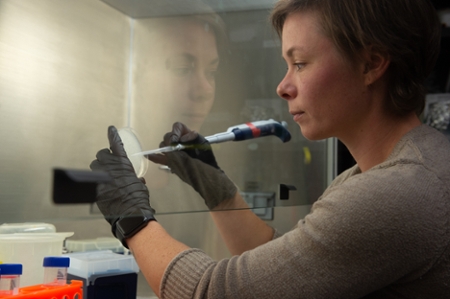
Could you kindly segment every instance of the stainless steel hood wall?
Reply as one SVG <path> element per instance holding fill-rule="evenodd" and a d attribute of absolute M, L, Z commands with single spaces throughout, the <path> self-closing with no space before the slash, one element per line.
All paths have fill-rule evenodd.
<path fill-rule="evenodd" d="M 200 7 L 193 4 L 200 1 L 192 0 L 101 0 L 127 15 L 133 18 L 164 17 L 165 16 L 176 16 L 203 13 L 209 12 L 204 6 Z M 202 2 L 206 4 L 214 11 L 218 13 L 227 12 L 246 11 L 266 9 L 270 9 L 276 1 L 272 0 L 206 0 Z"/>
<path fill-rule="evenodd" d="M 1 142 L 0 153 L 0 222 L 18 222 L 84 216 L 89 216 L 89 206 L 54 207 L 51 202 L 52 167 L 87 169 L 98 150 L 107 146 L 106 131 L 108 125 L 126 126 L 127 108 L 130 26 L 128 17 L 104 3 L 97 0 L 60 1 L 48 0 L 30 1 L 0 0 L 0 129 Z"/>

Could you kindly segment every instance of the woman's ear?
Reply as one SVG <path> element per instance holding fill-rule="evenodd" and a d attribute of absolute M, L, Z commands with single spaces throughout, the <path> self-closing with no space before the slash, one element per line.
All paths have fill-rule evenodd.
<path fill-rule="evenodd" d="M 373 47 L 369 47 L 368 49 L 364 50 L 363 56 L 364 68 L 363 72 L 365 84 L 368 86 L 374 84 L 378 80 L 385 75 L 390 64 L 390 59 L 389 54 L 374 50 Z"/>

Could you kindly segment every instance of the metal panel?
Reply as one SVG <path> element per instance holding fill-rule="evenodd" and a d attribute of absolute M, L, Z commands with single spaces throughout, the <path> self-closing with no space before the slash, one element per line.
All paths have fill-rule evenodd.
<path fill-rule="evenodd" d="M 0 124 L 2 145 L 0 149 L 0 195 L 0 221 L 5 222 L 54 218 L 59 213 L 75 216 L 87 216 L 89 210 L 87 205 L 56 208 L 51 204 L 51 170 L 54 166 L 87 169 L 97 150 L 107 146 L 106 129 L 109 124 L 125 125 L 127 106 L 127 85 L 130 29 L 128 18 L 100 1 L 85 0 L 75 1 L 60 1 L 50 0 L 28 1 L 1 0 L 0 5 Z"/>
<path fill-rule="evenodd" d="M 205 1 L 191 0 L 118 0 L 101 0 L 127 15 L 133 18 L 147 18 L 152 17 L 175 16 L 186 15 L 210 12 L 212 10 L 218 12 L 228 12 L 243 11 L 267 9 L 271 8 L 276 1 L 274 0 L 225 0 L 207 0 Z M 198 3 L 209 5 L 210 9 L 203 5 L 198 5 Z"/>

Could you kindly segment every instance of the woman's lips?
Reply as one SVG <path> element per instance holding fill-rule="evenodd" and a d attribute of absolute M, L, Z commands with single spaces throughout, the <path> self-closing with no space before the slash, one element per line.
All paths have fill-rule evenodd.
<path fill-rule="evenodd" d="M 304 113 L 303 111 L 298 111 L 300 112 L 296 112 L 290 113 L 293 115 L 293 119 L 296 123 L 297 122 L 300 120 Z"/>

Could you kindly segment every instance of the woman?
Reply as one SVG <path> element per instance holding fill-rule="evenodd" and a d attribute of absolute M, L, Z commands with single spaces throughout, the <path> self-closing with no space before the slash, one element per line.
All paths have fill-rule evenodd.
<path fill-rule="evenodd" d="M 113 226 L 113 231 L 132 251 L 148 282 L 161 298 L 444 298 L 450 293 L 450 196 L 450 144 L 442 134 L 422 124 L 418 117 L 424 106 L 423 82 L 433 67 L 439 47 L 439 23 L 429 0 L 342 0 L 280 0 L 272 12 L 272 21 L 282 38 L 282 54 L 288 66 L 286 75 L 278 87 L 278 94 L 287 101 L 289 110 L 306 138 L 315 140 L 337 136 L 348 148 L 358 164 L 337 177 L 313 206 L 311 212 L 291 231 L 281 236 L 248 210 L 211 213 L 234 257 L 215 262 L 198 249 L 191 249 L 171 238 L 154 219 L 145 186 L 125 167 L 129 164 L 114 127 L 109 128 L 109 137 L 112 153 L 107 149 L 100 151 L 91 168 L 110 171 L 116 167 L 122 170 L 114 184 L 101 186 L 97 204 Z M 220 170 L 205 139 L 179 122 L 164 137 L 163 145 L 180 142 L 197 145 L 193 150 L 148 157 L 152 161 L 168 165 L 172 171 L 199 192 L 211 210 L 246 207 L 235 186 Z M 146 218 L 125 236 L 121 232 L 124 216 L 144 214 Z"/>

